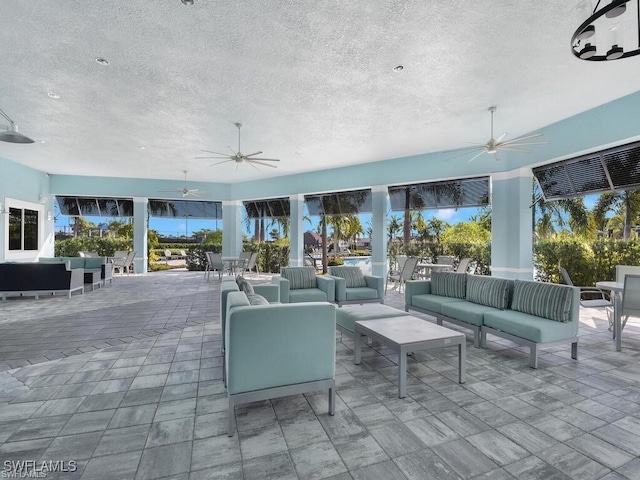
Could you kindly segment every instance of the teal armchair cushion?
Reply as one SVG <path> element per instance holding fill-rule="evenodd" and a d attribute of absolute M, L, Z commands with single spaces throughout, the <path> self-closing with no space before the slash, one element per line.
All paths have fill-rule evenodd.
<path fill-rule="evenodd" d="M 464 299 L 466 295 L 466 279 L 467 275 L 464 273 L 442 272 L 433 272 L 431 276 L 431 293 L 438 295 L 455 298 Z"/>
<path fill-rule="evenodd" d="M 271 282 L 277 285 L 279 289 L 280 299 L 281 303 L 291 303 L 315 301 L 326 301 L 331 303 L 335 301 L 335 283 L 333 277 L 327 276 L 319 276 L 314 274 L 314 287 L 308 288 L 292 289 L 290 280 L 283 276 L 274 276 Z M 286 267 L 292 270 L 298 268 L 302 269 L 307 267 Z"/>
<path fill-rule="evenodd" d="M 560 322 L 567 322 L 570 318 L 570 312 L 572 301 L 572 287 L 557 284 L 529 281 L 515 280 L 512 304 L 512 309 L 516 311 Z"/>
<path fill-rule="evenodd" d="M 281 267 L 281 276 L 285 278 L 290 282 L 289 286 L 290 290 L 303 289 L 316 288 L 316 273 L 314 267 Z"/>
<path fill-rule="evenodd" d="M 329 269 L 329 274 L 335 277 L 340 277 L 344 279 L 346 288 L 362 287 L 366 287 L 367 283 L 364 275 L 362 271 L 359 267 L 345 266 L 330 266 Z"/>
<path fill-rule="evenodd" d="M 466 296 L 466 300 L 482 305 L 493 307 L 503 310 L 509 308 L 510 300 L 513 287 L 513 281 L 489 276 L 471 275 L 467 275 Z"/>

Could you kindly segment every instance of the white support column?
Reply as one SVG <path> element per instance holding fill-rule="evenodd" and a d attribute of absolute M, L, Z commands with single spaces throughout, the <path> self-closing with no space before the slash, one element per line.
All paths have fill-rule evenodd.
<path fill-rule="evenodd" d="M 388 188 L 385 186 L 376 186 L 372 188 L 372 236 L 371 240 L 372 258 L 372 274 L 378 276 L 386 277 L 388 269 L 387 250 L 387 232 Z"/>
<path fill-rule="evenodd" d="M 134 238 L 133 249 L 136 253 L 134 260 L 135 270 L 136 273 L 147 273 L 148 267 L 148 198 L 144 197 L 133 197 L 134 229 Z"/>
<path fill-rule="evenodd" d="M 292 195 L 289 197 L 290 201 L 290 220 L 289 237 L 290 243 L 289 266 L 303 266 L 304 252 L 304 219 L 303 217 L 304 195 Z"/>
<path fill-rule="evenodd" d="M 492 229 L 491 266 L 492 276 L 514 279 L 529 280 L 533 279 L 533 214 L 531 206 L 533 202 L 533 177 L 531 169 L 527 168 L 492 175 Z"/>
<path fill-rule="evenodd" d="M 238 256 L 242 251 L 242 210 L 243 206 L 241 201 L 222 201 L 223 215 L 223 233 L 222 256 Z"/>

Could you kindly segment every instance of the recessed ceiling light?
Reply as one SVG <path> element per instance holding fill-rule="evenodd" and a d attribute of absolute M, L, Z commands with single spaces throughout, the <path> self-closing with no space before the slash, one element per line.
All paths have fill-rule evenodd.
<path fill-rule="evenodd" d="M 48 96 L 53 99 L 59 99 L 60 97 L 60 95 L 54 92 L 48 92 Z"/>
<path fill-rule="evenodd" d="M 44 140 L 40 140 L 39 143 L 44 144 L 48 143 Z"/>
<path fill-rule="evenodd" d="M 404 66 L 400 64 L 395 66 L 394 65 L 393 70 L 395 72 L 400 72 L 404 70 Z"/>
<path fill-rule="evenodd" d="M 147 148 L 144 146 L 140 146 L 139 148 L 140 150 L 144 150 Z"/>
<path fill-rule="evenodd" d="M 97 59 L 96 57 L 96 62 L 101 65 L 109 65 L 109 61 L 103 58 L 99 57 Z"/>

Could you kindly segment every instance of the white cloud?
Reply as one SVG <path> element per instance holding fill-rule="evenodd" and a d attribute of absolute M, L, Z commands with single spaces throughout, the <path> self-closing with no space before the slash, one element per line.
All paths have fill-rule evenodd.
<path fill-rule="evenodd" d="M 455 216 L 457 212 L 456 211 L 455 209 L 440 209 L 435 212 L 434 217 L 438 218 L 442 220 L 448 220 Z"/>

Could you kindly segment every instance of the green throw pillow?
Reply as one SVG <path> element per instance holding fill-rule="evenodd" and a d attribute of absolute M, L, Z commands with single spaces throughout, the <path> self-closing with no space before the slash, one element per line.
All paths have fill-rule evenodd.
<path fill-rule="evenodd" d="M 512 281 L 504 279 L 487 276 L 475 275 L 467 275 L 466 300 L 471 302 L 496 308 L 503 310 L 508 308 L 512 287 Z"/>
<path fill-rule="evenodd" d="M 466 294 L 466 279 L 467 275 L 465 273 L 443 272 L 433 272 L 431 276 L 431 293 L 433 294 L 447 297 L 464 299 Z"/>
<path fill-rule="evenodd" d="M 337 266 L 335 267 L 330 267 L 331 275 L 343 278 L 345 279 L 346 288 L 366 287 L 366 281 L 362 272 L 359 267 L 344 266 Z"/>
<path fill-rule="evenodd" d="M 270 303 L 263 296 L 253 293 L 255 294 L 247 294 L 247 298 L 249 301 L 250 305 L 267 305 Z"/>
<path fill-rule="evenodd" d="M 239 290 L 245 292 L 247 295 L 254 294 L 254 290 L 252 285 L 243 277 L 239 275 L 236 279 L 236 282 L 238 286 Z"/>
<path fill-rule="evenodd" d="M 513 299 L 511 308 L 514 310 L 560 322 L 568 322 L 569 320 L 572 296 L 572 287 L 549 283 L 515 280 L 514 287 Z"/>

